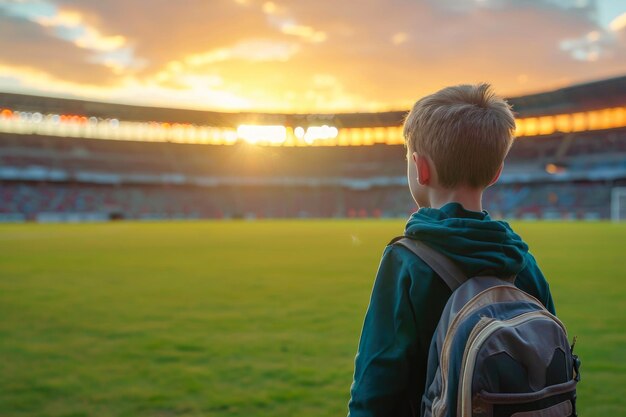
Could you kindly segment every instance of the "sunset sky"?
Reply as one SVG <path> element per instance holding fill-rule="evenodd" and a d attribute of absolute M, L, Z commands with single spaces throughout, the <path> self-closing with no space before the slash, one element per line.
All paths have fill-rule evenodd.
<path fill-rule="evenodd" d="M 257 0 L 0 0 L 0 91 L 79 98 L 133 104 L 232 111 L 303 112 L 329 113 L 407 109 L 418 97 L 450 84 L 490 81 L 499 92 L 510 97 L 618 75 L 626 75 L 626 0 L 277 0 L 273 1 Z"/>

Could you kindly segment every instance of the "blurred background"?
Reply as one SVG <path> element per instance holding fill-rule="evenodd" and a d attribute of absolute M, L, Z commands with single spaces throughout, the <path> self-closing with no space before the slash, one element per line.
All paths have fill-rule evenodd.
<path fill-rule="evenodd" d="M 365 1 L 359 5 L 241 0 L 207 2 L 185 1 L 173 7 L 169 2 L 25 1 L 0 1 L 0 193 L 0 221 L 98 221 L 113 219 L 343 217 L 405 217 L 416 209 L 406 189 L 402 127 L 403 117 L 416 99 L 447 85 L 487 81 L 508 98 L 518 118 L 517 137 L 501 181 L 486 194 L 485 208 L 499 218 L 602 219 L 624 217 L 621 187 L 626 183 L 626 2 L 613 0 L 477 1 Z"/>
<path fill-rule="evenodd" d="M 517 118 L 516 138 L 500 181 L 485 192 L 483 207 L 495 218 L 507 220 L 525 238 L 550 283 L 558 314 L 578 340 L 576 349 L 583 361 L 579 401 L 580 416 L 626 416 L 626 400 L 618 387 L 626 386 L 624 323 L 626 291 L 626 172 L 626 0 L 365 0 L 361 1 L 229 0 L 0 0 L 0 416 L 19 416 L 345 416 L 359 334 L 381 253 L 388 240 L 402 233 L 407 217 L 417 209 L 407 187 L 402 121 L 416 99 L 451 84 L 488 82 L 510 102 Z"/>

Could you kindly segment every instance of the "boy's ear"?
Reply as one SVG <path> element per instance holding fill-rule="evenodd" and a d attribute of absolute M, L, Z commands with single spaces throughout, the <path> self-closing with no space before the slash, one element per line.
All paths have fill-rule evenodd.
<path fill-rule="evenodd" d="M 499 168 L 496 174 L 488 186 L 490 186 L 497 182 L 503 170 L 504 163 L 502 163 Z"/>
<path fill-rule="evenodd" d="M 420 185 L 429 185 L 431 177 L 430 168 L 427 158 L 419 155 L 415 151 L 412 155 L 412 159 L 416 165 L 417 179 Z"/>

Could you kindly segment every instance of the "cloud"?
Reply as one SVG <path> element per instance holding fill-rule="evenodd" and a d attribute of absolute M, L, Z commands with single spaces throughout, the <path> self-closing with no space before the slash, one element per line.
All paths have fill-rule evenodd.
<path fill-rule="evenodd" d="M 70 79 L 75 82 L 88 84 L 94 82 L 104 85 L 109 85 L 115 82 L 115 76 L 109 68 L 93 62 L 91 52 L 72 46 L 66 42 L 51 35 L 41 26 L 32 22 L 16 18 L 0 15 L 0 48 L 3 52 L 0 56 L 0 64 L 24 67 L 47 73 L 52 77 L 57 77 L 61 79 Z"/>
<path fill-rule="evenodd" d="M 623 14 L 605 26 L 595 20 L 594 2 L 582 0 L 366 0 L 355 2 L 276 0 L 188 0 L 184 2 L 108 0 L 63 0 L 55 1 L 23 1 L 31 5 L 29 18 L 6 15 L 0 23 L 0 46 L 7 50 L 0 59 L 4 65 L 25 67 L 70 84 L 74 94 L 81 93 L 81 85 L 102 87 L 96 90 L 86 86 L 83 95 L 97 94 L 99 98 L 119 101 L 144 100 L 146 104 L 165 102 L 175 106 L 250 110 L 307 112 L 366 111 L 408 108 L 416 98 L 447 85 L 465 82 L 489 81 L 502 93 L 512 95 L 558 87 L 569 83 L 626 73 L 626 34 Z M 29 75 L 20 78 L 20 85 L 29 86 Z"/>
<path fill-rule="evenodd" d="M 209 89 L 181 88 L 174 86 L 163 88 L 164 84 L 156 83 L 152 79 L 140 80 L 129 78 L 110 86 L 69 81 L 29 67 L 6 65 L 0 63 L 0 87 L 7 91 L 21 92 L 32 93 L 42 92 L 48 95 L 76 98 L 88 98 L 98 100 L 107 100 L 122 101 L 129 104 L 146 105 L 145 96 L 150 98 L 150 104 L 155 106 L 172 107 L 172 103 L 178 103 L 180 108 L 197 108 L 202 107 L 207 103 L 220 103 L 220 109 L 233 111 L 252 107 L 250 101 L 246 98 L 225 90 L 213 88 Z M 190 84 L 195 86 L 200 83 L 204 82 L 213 87 L 222 83 L 219 79 L 212 82 L 205 77 L 201 79 L 189 80 Z"/>
<path fill-rule="evenodd" d="M 301 25 L 289 20 L 285 20 L 278 25 L 282 33 L 289 35 L 295 36 L 314 43 L 318 43 L 323 42 L 327 39 L 327 35 L 325 32 L 316 30 L 311 27 L 312 26 Z"/>
<path fill-rule="evenodd" d="M 601 60 L 609 61 L 613 58 L 626 58 L 626 13 L 623 13 L 612 20 L 607 27 L 601 27 L 587 33 L 582 36 L 575 38 L 564 39 L 560 44 L 561 49 L 569 52 L 574 59 L 581 61 L 593 62 Z"/>
<path fill-rule="evenodd" d="M 232 46 L 216 49 L 206 52 L 194 54 L 186 57 L 184 61 L 191 66 L 199 66 L 219 62 L 233 60 L 242 60 L 254 62 L 273 61 L 286 61 L 297 52 L 300 48 L 298 44 L 286 42 L 280 42 L 262 39 L 250 39 L 239 42 Z"/>
<path fill-rule="evenodd" d="M 72 44 L 76 47 L 91 52 L 89 61 L 102 64 L 120 74 L 125 69 L 141 66 L 143 61 L 135 59 L 132 48 L 127 42 L 126 38 L 121 35 L 105 35 L 95 26 L 90 24 L 79 11 L 60 7 L 50 1 L 42 0 L 19 0 L 0 2 L 0 9 L 5 15 L 25 24 L 32 23 L 38 25 L 50 36 Z"/>
<path fill-rule="evenodd" d="M 189 56 L 232 47 L 247 40 L 254 39 L 281 42 L 285 41 L 274 29 L 269 27 L 259 5 L 252 1 L 240 3 L 228 0 L 209 1 L 201 0 L 187 0 L 183 2 L 174 2 L 161 0 L 139 1 L 113 0 L 101 1 L 89 0 L 63 1 L 63 5 L 81 11 L 88 21 L 98 25 L 104 32 L 122 34 L 134 47 L 135 54 L 146 61 L 142 74 L 146 75 L 158 71 L 172 61 L 180 61 Z"/>
<path fill-rule="evenodd" d="M 566 39 L 560 42 L 561 49 L 568 52 L 575 59 L 581 61 L 594 62 L 611 52 L 612 48 L 614 45 L 615 37 L 609 32 L 601 32 L 597 30 L 594 30 L 578 38 Z"/>
<path fill-rule="evenodd" d="M 626 28 L 626 12 L 625 12 L 613 19 L 609 24 L 610 31 L 611 30 L 615 32 L 618 32 Z"/>
<path fill-rule="evenodd" d="M 262 10 L 265 14 L 268 22 L 270 25 L 279 29 L 281 33 L 288 35 L 297 37 L 305 41 L 315 43 L 320 43 L 326 41 L 327 37 L 326 32 L 316 29 L 311 26 L 298 23 L 288 8 L 278 6 L 274 1 L 266 1 L 262 6 Z"/>
<path fill-rule="evenodd" d="M 32 20 L 44 27 L 48 27 L 56 29 L 62 38 L 67 37 L 78 47 L 95 51 L 110 51 L 119 49 L 124 47 L 126 43 L 126 39 L 120 35 L 106 36 L 101 34 L 98 29 L 85 24 L 80 13 L 73 11 L 63 10 L 59 10 L 51 16 L 41 15 L 36 15 L 32 16 Z"/>
<path fill-rule="evenodd" d="M 570 56 L 559 49 L 559 41 L 591 30 L 596 26 L 578 13 L 569 14 L 555 8 L 540 9 L 528 7 L 487 7 L 469 8 L 463 11 L 449 9 L 422 2 L 390 2 L 365 1 L 358 9 L 349 4 L 336 4 L 331 17 L 313 2 L 299 8 L 300 13 L 315 21 L 326 21 L 325 26 L 319 25 L 332 39 L 332 47 L 304 51 L 298 56 L 302 68 L 315 66 L 319 72 L 334 74 L 344 85 L 346 91 L 366 96 L 366 102 L 385 101 L 392 104 L 388 107 L 405 108 L 419 96 L 449 84 L 463 82 L 490 81 L 506 93 L 515 93 L 532 88 L 549 87 L 559 82 L 564 73 L 572 77 L 572 70 L 589 77 L 589 70 L 572 68 L 576 63 Z M 525 74 L 523 87 L 516 82 L 519 74 Z M 549 67 L 558 68 L 560 72 L 557 77 Z M 542 75 L 552 72 L 547 78 Z M 385 19 L 374 18 L 384 15 Z"/>

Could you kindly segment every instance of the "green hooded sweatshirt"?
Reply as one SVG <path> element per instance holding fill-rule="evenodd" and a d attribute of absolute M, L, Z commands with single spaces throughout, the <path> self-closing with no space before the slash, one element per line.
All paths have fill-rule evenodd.
<path fill-rule="evenodd" d="M 363 326 L 357 354 L 348 415 L 352 417 L 389 417 L 418 415 L 426 378 L 427 358 L 432 337 L 444 307 L 451 293 L 450 289 L 424 262 L 408 249 L 399 245 L 387 245 L 382 255 Z M 466 210 L 460 203 L 448 203 L 439 209 L 423 208 L 412 214 L 406 225 L 404 235 L 424 242 L 453 260 L 468 276 L 493 275 L 505 278 L 515 276 L 515 285 L 538 299 L 554 314 L 554 307 L 548 284 L 525 243 L 505 221 L 493 221 L 486 211 L 478 212 Z"/>

